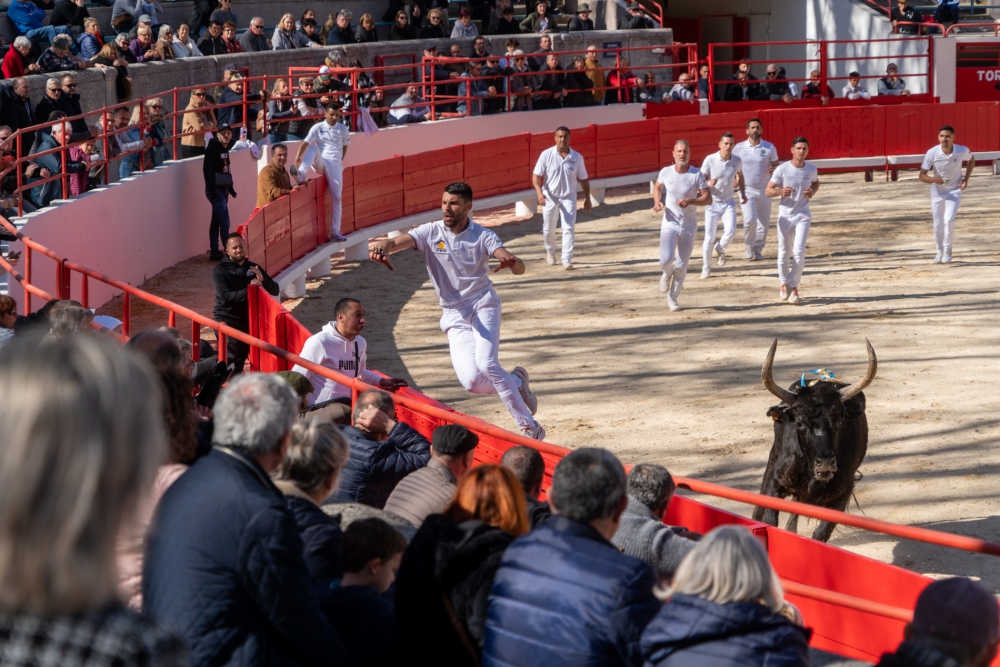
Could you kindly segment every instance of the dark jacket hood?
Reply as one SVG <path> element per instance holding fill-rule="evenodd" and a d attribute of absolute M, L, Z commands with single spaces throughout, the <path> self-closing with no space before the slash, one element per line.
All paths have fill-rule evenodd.
<path fill-rule="evenodd" d="M 510 543 L 514 540 L 514 536 L 500 529 L 476 520 L 455 523 L 447 519 L 442 515 L 431 515 L 434 520 L 432 531 L 437 539 L 434 562 L 434 575 L 436 583 L 446 590 L 453 588 L 457 583 L 462 582 L 492 554 L 503 552 Z"/>

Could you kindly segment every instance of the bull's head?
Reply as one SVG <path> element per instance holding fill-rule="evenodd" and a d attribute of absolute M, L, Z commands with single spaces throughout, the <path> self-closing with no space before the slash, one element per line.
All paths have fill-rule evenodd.
<path fill-rule="evenodd" d="M 868 355 L 868 369 L 863 379 L 856 383 L 838 388 L 822 382 L 812 387 L 805 387 L 798 393 L 778 386 L 773 380 L 772 369 L 777 343 L 775 338 L 762 369 L 762 382 L 767 389 L 786 404 L 771 409 L 768 414 L 776 421 L 794 423 L 796 439 L 801 446 L 803 455 L 812 459 L 813 477 L 820 482 L 828 482 L 837 472 L 836 446 L 846 414 L 844 402 L 858 394 L 872 382 L 877 372 L 877 360 L 870 342 L 866 339 Z"/>

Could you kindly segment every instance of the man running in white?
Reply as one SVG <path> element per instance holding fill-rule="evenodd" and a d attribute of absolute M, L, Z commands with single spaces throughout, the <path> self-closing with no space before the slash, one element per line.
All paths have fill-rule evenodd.
<path fill-rule="evenodd" d="M 707 182 L 712 196 L 712 202 L 705 210 L 705 236 L 703 246 L 703 266 L 701 278 L 706 279 L 710 277 L 710 263 L 713 247 L 718 257 L 718 266 L 725 266 L 726 262 L 725 250 L 735 235 L 736 229 L 736 205 L 734 199 L 734 186 L 738 186 L 743 204 L 747 204 L 741 159 L 733 154 L 735 143 L 733 135 L 727 132 L 720 137 L 719 152 L 706 157 L 700 170 Z M 723 223 L 723 236 L 716 245 L 715 239 L 720 218 Z"/>
<path fill-rule="evenodd" d="M 814 166 L 806 163 L 809 146 L 806 137 L 796 137 L 792 143 L 792 159 L 780 165 L 775 169 L 767 186 L 766 193 L 768 197 L 781 197 L 778 212 L 778 272 L 780 283 L 780 299 L 797 305 L 800 300 L 798 289 L 804 267 L 805 250 L 811 221 L 809 202 L 819 188 L 818 169 Z"/>
<path fill-rule="evenodd" d="M 574 233 L 577 209 L 577 183 L 579 182 L 584 194 L 584 211 L 590 213 L 591 207 L 589 179 L 583 157 L 570 147 L 570 129 L 560 126 L 555 133 L 555 146 L 542 152 L 533 170 L 532 182 L 537 195 L 539 205 L 543 207 L 543 235 L 548 264 L 555 265 L 555 230 L 557 221 L 561 221 L 562 235 L 562 250 L 561 259 L 564 270 L 573 270 Z"/>
<path fill-rule="evenodd" d="M 930 185 L 931 205 L 936 252 L 933 264 L 952 262 L 952 244 L 954 235 L 955 221 L 961 198 L 961 194 L 966 188 L 975 164 L 974 156 L 968 148 L 954 143 L 954 127 L 946 125 L 939 129 L 939 145 L 927 151 L 919 173 L 919 180 Z M 962 177 L 962 166 L 964 161 L 968 162 L 964 177 Z M 927 173 L 933 169 L 933 177 Z"/>
<path fill-rule="evenodd" d="M 338 242 L 347 240 L 341 233 L 343 171 L 343 163 L 350 141 L 350 134 L 346 127 L 340 123 L 341 105 L 339 101 L 334 100 L 325 105 L 325 122 L 313 125 L 298 149 L 295 160 L 296 169 L 301 170 L 305 153 L 312 147 L 319 149 L 331 201 L 331 241 Z"/>
<path fill-rule="evenodd" d="M 527 370 L 517 366 L 510 374 L 501 367 L 498 356 L 501 321 L 501 303 L 488 274 L 491 255 L 501 262 L 494 272 L 509 268 L 516 276 L 525 272 L 524 262 L 505 249 L 495 233 L 473 222 L 469 215 L 473 207 L 472 190 L 467 184 L 459 182 L 446 186 L 442 199 L 443 220 L 423 224 L 398 237 L 374 242 L 370 248 L 370 258 L 393 269 L 389 259 L 390 253 L 414 247 L 423 254 L 428 272 L 443 310 L 440 327 L 448 336 L 453 366 L 460 382 L 467 391 L 479 394 L 498 393 L 523 435 L 539 440 L 544 439 L 545 431 L 531 416 L 537 411 L 537 398 L 529 389 Z"/>
<path fill-rule="evenodd" d="M 772 200 L 766 194 L 767 184 L 771 174 L 779 163 L 777 151 L 772 144 L 762 139 L 762 122 L 758 119 L 752 119 L 747 123 L 746 132 L 749 140 L 737 144 L 733 153 L 741 159 L 746 187 L 746 200 L 741 206 L 744 225 L 745 259 L 763 260 L 762 251 L 765 245 L 770 223 Z"/>
<path fill-rule="evenodd" d="M 664 211 L 660 235 L 660 266 L 663 272 L 660 281 L 660 290 L 667 293 L 667 304 L 671 311 L 680 310 L 678 299 L 687 271 L 688 263 L 694 246 L 697 227 L 696 206 L 706 206 L 712 201 L 708 186 L 701 172 L 690 165 L 690 146 L 686 140 L 677 140 L 673 148 L 674 164 L 660 170 L 654 188 L 654 212 Z"/>

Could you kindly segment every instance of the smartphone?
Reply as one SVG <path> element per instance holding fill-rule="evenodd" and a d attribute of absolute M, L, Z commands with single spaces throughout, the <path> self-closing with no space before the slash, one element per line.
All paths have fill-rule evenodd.
<path fill-rule="evenodd" d="M 6 257 L 7 260 L 16 259 L 20 258 L 21 252 L 19 251 L 15 251 L 17 252 L 9 252 Z"/>

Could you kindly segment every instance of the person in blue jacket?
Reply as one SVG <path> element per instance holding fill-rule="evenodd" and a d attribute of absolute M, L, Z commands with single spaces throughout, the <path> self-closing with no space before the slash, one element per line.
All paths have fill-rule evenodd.
<path fill-rule="evenodd" d="M 8 17 L 15 28 L 18 35 L 23 35 L 35 41 L 51 42 L 53 37 L 58 34 L 64 34 L 69 35 L 72 41 L 72 36 L 68 27 L 64 25 L 60 26 L 42 25 L 45 18 L 45 11 L 29 0 L 11 0 L 8 10 Z"/>
<path fill-rule="evenodd" d="M 678 568 L 666 602 L 644 631 L 641 644 L 647 667 L 806 667 L 810 665 L 808 643 L 811 632 L 803 628 L 797 609 L 784 603 L 782 589 L 763 546 L 744 526 L 719 526 L 706 535 L 684 559 Z"/>
<path fill-rule="evenodd" d="M 483 667 L 542 666 L 551 667 L 585 665 L 592 667 L 642 666 L 639 640 L 643 629 L 661 606 L 653 592 L 657 579 L 647 563 L 624 554 L 610 543 L 627 503 L 625 471 L 616 457 L 604 449 L 583 448 L 566 455 L 555 468 L 548 497 L 554 514 L 547 522 L 514 541 L 506 550 L 494 579 L 488 607 L 482 663 Z"/>

